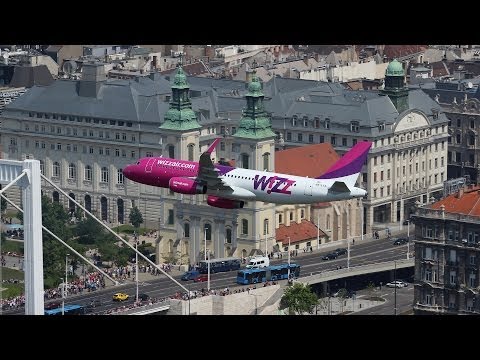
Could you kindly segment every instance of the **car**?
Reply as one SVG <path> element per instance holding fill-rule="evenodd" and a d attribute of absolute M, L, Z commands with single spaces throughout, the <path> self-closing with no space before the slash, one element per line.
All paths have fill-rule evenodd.
<path fill-rule="evenodd" d="M 142 293 L 143 294 L 139 294 L 138 299 L 139 297 L 140 301 L 148 301 L 150 297 L 148 294 Z"/>
<path fill-rule="evenodd" d="M 329 253 L 322 257 L 322 260 L 328 260 L 335 259 L 337 258 L 337 254 L 332 252 L 333 253 Z"/>
<path fill-rule="evenodd" d="M 406 238 L 398 238 L 394 239 L 393 245 L 402 245 L 407 243 L 408 241 L 408 239 Z"/>
<path fill-rule="evenodd" d="M 354 294 L 355 296 L 355 291 L 349 290 L 345 288 L 341 288 L 333 294 L 333 297 L 350 298 L 352 298 Z"/>
<path fill-rule="evenodd" d="M 125 293 L 119 292 L 120 293 L 115 293 L 112 298 L 114 302 L 115 301 L 125 301 L 129 299 L 129 295 Z"/>
<path fill-rule="evenodd" d="M 45 304 L 44 309 L 46 310 L 50 310 L 58 308 L 61 306 L 62 306 L 62 302 L 58 301 L 52 301 L 54 302 L 47 303 Z"/>
<path fill-rule="evenodd" d="M 387 287 L 397 288 L 401 288 L 406 287 L 405 282 L 397 280 L 398 281 L 393 281 L 386 284 Z"/>
<path fill-rule="evenodd" d="M 343 248 L 338 248 L 336 249 L 332 252 L 337 254 L 337 256 L 339 256 L 345 254 L 347 254 L 347 249 Z"/>
<path fill-rule="evenodd" d="M 194 278 L 194 282 L 201 282 L 208 281 L 208 274 L 202 274 L 198 275 L 198 276 Z"/>

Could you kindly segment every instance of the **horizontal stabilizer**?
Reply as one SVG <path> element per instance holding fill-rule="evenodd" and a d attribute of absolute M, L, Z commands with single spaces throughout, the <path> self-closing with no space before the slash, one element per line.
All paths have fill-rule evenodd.
<path fill-rule="evenodd" d="M 328 189 L 334 192 L 350 192 L 350 190 L 347 185 L 343 182 L 339 181 L 335 181 L 331 187 Z"/>

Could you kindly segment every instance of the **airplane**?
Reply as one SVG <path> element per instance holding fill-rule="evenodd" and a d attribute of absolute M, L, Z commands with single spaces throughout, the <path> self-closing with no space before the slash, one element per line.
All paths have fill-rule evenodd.
<path fill-rule="evenodd" d="M 366 197 L 367 191 L 355 186 L 361 169 L 365 162 L 372 142 L 366 141 L 359 142 L 322 175 L 316 178 L 311 178 L 271 172 L 232 167 L 213 163 L 211 159 L 211 154 L 221 139 L 217 138 L 201 156 L 198 162 L 159 157 L 147 157 L 139 159 L 135 164 L 127 165 L 123 170 L 124 176 L 132 181 L 148 185 L 167 188 L 177 193 L 193 195 L 198 194 L 207 194 L 207 205 L 219 208 L 232 209 L 244 208 L 245 201 L 260 201 L 278 204 L 302 204 L 333 201 Z"/>

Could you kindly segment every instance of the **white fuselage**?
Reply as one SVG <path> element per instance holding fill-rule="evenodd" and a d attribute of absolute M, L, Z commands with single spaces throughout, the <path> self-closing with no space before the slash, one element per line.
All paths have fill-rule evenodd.
<path fill-rule="evenodd" d="M 349 186 L 349 191 L 334 192 L 328 189 L 337 181 L 352 182 L 352 176 L 342 178 L 324 179 L 319 179 L 307 178 L 298 176 L 239 168 L 235 168 L 224 175 L 220 177 L 224 183 L 232 188 L 234 192 L 227 192 L 216 190 L 208 190 L 207 194 L 214 195 L 237 200 L 251 200 L 275 203 L 280 204 L 294 204 L 311 203 L 349 199 L 357 197 L 362 197 L 366 195 L 366 191 L 360 188 Z M 358 175 L 356 173 L 353 185 Z"/>

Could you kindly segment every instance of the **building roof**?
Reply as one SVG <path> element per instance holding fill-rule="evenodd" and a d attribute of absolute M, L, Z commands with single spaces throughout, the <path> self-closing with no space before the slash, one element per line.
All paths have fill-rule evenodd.
<path fill-rule="evenodd" d="M 36 66 L 15 66 L 13 75 L 9 86 L 16 87 L 25 87 L 30 88 L 35 85 L 39 85 L 46 86 L 52 84 L 54 80 L 51 74 L 46 65 L 40 65 Z"/>
<path fill-rule="evenodd" d="M 391 61 L 387 67 L 385 76 L 404 76 L 404 72 L 403 67 L 401 63 L 395 59 L 392 61 Z"/>
<path fill-rule="evenodd" d="M 429 206 L 429 208 L 436 210 L 441 210 L 441 205 L 445 206 L 445 212 L 457 214 L 461 214 L 473 216 L 480 216 L 480 186 L 474 186 L 469 188 L 465 188 L 454 194 L 452 194 L 440 200 Z"/>
<path fill-rule="evenodd" d="M 314 239 L 317 237 L 318 230 L 317 226 L 313 223 L 307 220 L 303 219 L 301 223 L 291 222 L 290 226 L 286 226 L 282 223 L 276 231 L 276 242 L 282 242 L 283 247 L 289 245 L 288 237 L 290 237 L 290 244 L 293 244 L 304 241 Z M 326 235 L 321 229 L 320 232 L 319 237 L 325 237 Z"/>
<path fill-rule="evenodd" d="M 330 143 L 323 143 L 319 144 L 309 145 L 278 151 L 275 152 L 275 171 L 281 173 L 314 178 L 319 176 L 326 172 L 340 157 L 335 151 Z"/>
<path fill-rule="evenodd" d="M 207 73 L 209 73 L 208 69 L 204 63 L 200 61 L 199 62 L 191 63 L 193 64 L 182 65 L 183 71 L 189 76 L 195 76 Z M 159 73 L 164 75 L 173 73 L 177 69 L 173 68 L 172 69 L 164 70 Z"/>
<path fill-rule="evenodd" d="M 428 46 L 422 45 L 385 45 L 383 52 L 387 57 L 387 58 L 391 59 L 403 57 L 408 55 L 417 53 L 423 51 L 428 48 Z"/>

